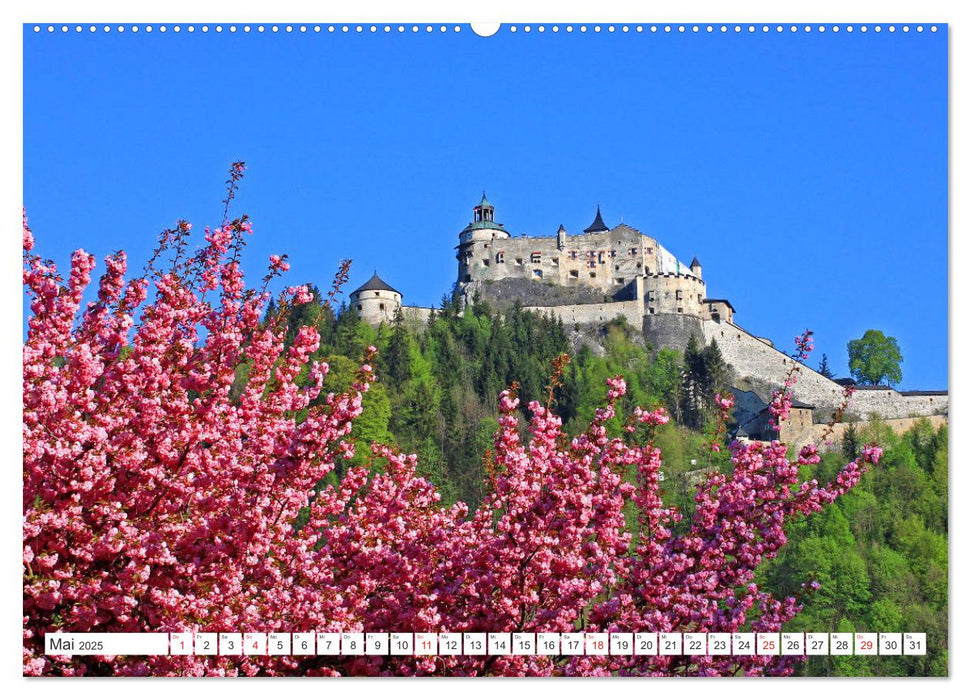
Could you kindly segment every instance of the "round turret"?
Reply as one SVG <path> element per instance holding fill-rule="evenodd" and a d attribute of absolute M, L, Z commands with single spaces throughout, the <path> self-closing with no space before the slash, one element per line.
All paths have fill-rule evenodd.
<path fill-rule="evenodd" d="M 473 281 L 482 266 L 487 265 L 489 258 L 494 255 L 492 248 L 494 241 L 510 238 L 510 234 L 504 229 L 503 225 L 495 222 L 495 210 L 483 191 L 481 201 L 473 208 L 474 218 L 461 232 L 456 256 L 459 263 L 458 278 L 460 284 L 465 284 Z M 472 259 L 478 258 L 477 262 Z"/>
<path fill-rule="evenodd" d="M 401 306 L 402 294 L 383 281 L 376 273 L 363 285 L 350 293 L 350 301 L 356 310 L 361 319 L 373 325 L 392 322 L 398 310 Z"/>
<path fill-rule="evenodd" d="M 473 209 L 473 219 L 460 234 L 460 244 L 465 244 L 473 241 L 488 240 L 495 238 L 509 238 L 509 234 L 501 224 L 495 222 L 495 209 L 483 192 L 480 202 Z"/>

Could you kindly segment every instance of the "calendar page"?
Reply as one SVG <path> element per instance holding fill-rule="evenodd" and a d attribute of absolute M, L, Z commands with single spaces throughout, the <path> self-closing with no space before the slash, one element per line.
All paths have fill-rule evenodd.
<path fill-rule="evenodd" d="M 719 11 L 705 19 L 657 15 L 549 8 L 545 16 L 407 13 L 296 16 L 264 4 L 257 15 L 160 12 L 142 22 L 74 12 L 23 16 L 23 321 L 23 676 L 839 677 L 948 676 L 949 25 L 937 11 L 804 22 Z"/>

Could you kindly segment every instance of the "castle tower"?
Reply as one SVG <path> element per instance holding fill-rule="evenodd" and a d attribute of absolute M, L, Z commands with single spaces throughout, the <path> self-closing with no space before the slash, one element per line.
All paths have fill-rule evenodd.
<path fill-rule="evenodd" d="M 692 261 L 690 265 L 690 269 L 693 275 L 701 279 L 702 277 L 702 267 L 696 256 Z"/>
<path fill-rule="evenodd" d="M 557 246 L 558 250 L 563 250 L 566 246 L 567 233 L 565 227 L 561 224 L 557 232 Z"/>
<path fill-rule="evenodd" d="M 484 191 L 479 204 L 474 209 L 474 223 L 485 223 L 494 222 L 494 207 L 488 200 Z"/>
<path fill-rule="evenodd" d="M 510 234 L 495 219 L 495 209 L 483 192 L 481 200 L 473 209 L 474 219 L 460 232 L 456 255 L 459 265 L 458 284 L 466 284 L 485 277 L 489 271 L 485 269 L 501 262 L 496 259 L 495 241 L 503 239 L 510 239 Z"/>
<path fill-rule="evenodd" d="M 360 318 L 370 324 L 391 323 L 401 305 L 402 297 L 400 293 L 385 282 L 376 273 L 363 285 L 350 293 L 350 301 L 359 314 Z"/>
<path fill-rule="evenodd" d="M 594 220 L 589 227 L 584 229 L 584 233 L 593 233 L 606 232 L 610 230 L 609 228 L 604 222 L 601 214 L 599 205 L 598 204 L 596 215 Z"/>

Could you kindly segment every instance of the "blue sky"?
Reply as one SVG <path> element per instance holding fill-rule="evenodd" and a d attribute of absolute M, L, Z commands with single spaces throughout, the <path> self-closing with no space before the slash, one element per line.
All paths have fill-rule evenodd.
<path fill-rule="evenodd" d="M 376 269 L 414 305 L 436 305 L 455 280 L 457 236 L 485 188 L 501 222 L 515 234 L 552 235 L 561 223 L 575 233 L 590 223 L 598 202 L 609 226 L 623 221 L 657 238 L 681 260 L 700 259 L 711 296 L 731 299 L 740 325 L 785 347 L 807 326 L 817 333 L 816 363 L 824 351 L 838 373 L 846 373 L 846 342 L 875 327 L 898 338 L 904 357 L 902 388 L 944 388 L 947 384 L 947 31 L 933 33 L 628 33 L 501 33 L 486 39 L 463 33 L 350 34 L 55 33 L 24 31 L 24 199 L 41 254 L 65 266 L 71 250 L 80 246 L 100 256 L 124 247 L 138 270 L 155 245 L 155 233 L 182 217 L 201 227 L 219 223 L 226 167 L 236 159 L 250 166 L 235 210 L 251 214 L 255 230 L 245 260 L 255 285 L 269 253 L 290 253 L 290 281 L 328 284 L 341 257 L 354 259 L 349 292 Z"/>

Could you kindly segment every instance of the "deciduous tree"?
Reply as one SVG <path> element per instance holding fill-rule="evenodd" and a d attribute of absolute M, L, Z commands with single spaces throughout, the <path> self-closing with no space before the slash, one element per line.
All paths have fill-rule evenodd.
<path fill-rule="evenodd" d="M 850 372 L 856 381 L 862 384 L 879 385 L 885 382 L 892 386 L 903 380 L 900 366 L 903 358 L 896 338 L 885 335 L 882 331 L 870 329 L 859 339 L 849 341 L 847 345 Z"/>

